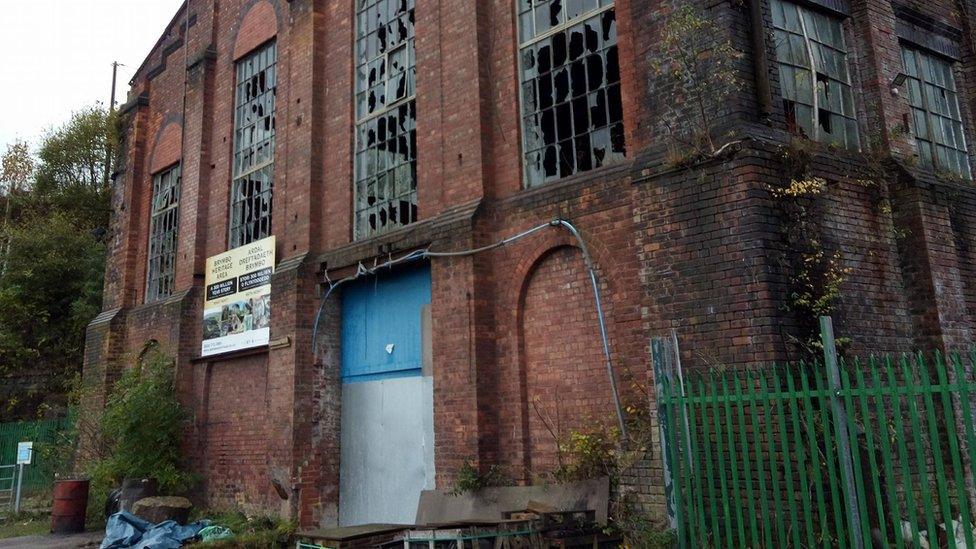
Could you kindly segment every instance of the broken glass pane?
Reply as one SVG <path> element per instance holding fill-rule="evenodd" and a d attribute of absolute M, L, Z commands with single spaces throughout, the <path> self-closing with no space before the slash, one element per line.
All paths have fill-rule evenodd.
<path fill-rule="evenodd" d="M 168 297 L 172 292 L 174 283 L 176 247 L 178 233 L 181 178 L 181 168 L 179 164 L 153 176 L 153 195 L 151 199 L 151 217 L 149 239 L 146 295 L 145 299 L 147 303 Z"/>
<path fill-rule="evenodd" d="M 785 0 L 772 0 L 776 53 L 779 68 L 780 86 L 789 130 L 806 137 L 839 144 L 855 149 L 859 148 L 858 134 L 849 130 L 856 127 L 842 23 L 840 19 Z"/>
<path fill-rule="evenodd" d="M 615 14 L 611 3 L 592 0 L 521 0 L 518 8 L 525 13 L 535 12 L 530 33 L 525 28 L 527 18 L 519 17 L 523 39 L 521 62 L 524 164 L 526 185 L 532 186 L 591 169 L 622 158 L 625 152 Z M 539 11 L 552 16 L 540 25 Z M 531 38 L 541 33 L 549 33 L 539 38 Z"/>
<path fill-rule="evenodd" d="M 365 98 L 357 99 L 356 164 L 354 179 L 356 238 L 365 238 L 416 220 L 416 148 L 415 109 L 414 0 L 358 0 L 359 17 L 365 13 L 368 24 L 357 33 L 357 42 L 367 46 L 357 48 L 357 89 L 366 90 Z"/>
<path fill-rule="evenodd" d="M 277 46 L 273 41 L 237 63 L 237 89 L 235 125 L 235 145 L 234 178 L 232 183 L 229 234 L 230 247 L 233 248 L 270 235 L 271 231 L 271 202 L 276 124 L 275 115 Z"/>

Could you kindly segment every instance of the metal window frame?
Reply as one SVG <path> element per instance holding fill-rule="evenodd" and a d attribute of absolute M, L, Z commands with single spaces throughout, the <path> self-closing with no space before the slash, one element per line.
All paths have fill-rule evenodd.
<path fill-rule="evenodd" d="M 153 190 L 150 203 L 150 219 L 147 244 L 145 297 L 143 302 L 150 303 L 164 299 L 172 295 L 172 287 L 175 281 L 176 264 L 178 257 L 175 246 L 178 242 L 179 232 L 179 212 L 182 196 L 182 163 L 178 162 L 153 174 Z M 161 276 L 155 276 L 152 268 L 153 258 L 162 257 L 162 254 L 152 255 L 151 251 L 155 233 L 154 229 L 158 220 L 175 210 L 175 223 L 170 232 L 174 234 L 174 247 L 171 251 L 172 259 L 172 270 L 168 273 Z M 176 188 L 176 201 L 158 212 L 154 209 L 159 190 L 158 182 L 165 176 L 173 176 L 175 171 L 176 183 L 170 183 L 170 188 Z M 167 277 L 170 279 L 169 292 L 163 294 L 158 287 L 153 291 L 154 282 Z"/>
<path fill-rule="evenodd" d="M 525 124 L 526 115 L 522 88 L 524 84 L 522 79 L 523 69 L 522 55 L 525 48 L 532 47 L 537 43 L 561 32 L 565 32 L 576 24 L 615 9 L 617 0 L 611 0 L 608 5 L 598 7 L 583 13 L 540 34 L 536 34 L 530 39 L 523 42 L 521 38 L 522 25 L 520 19 L 519 0 L 512 0 L 515 17 L 515 34 L 517 39 L 516 64 L 518 89 L 516 93 L 517 97 L 519 120 L 519 159 L 521 171 L 522 189 L 529 189 L 544 186 L 546 182 L 535 185 L 530 185 L 528 179 L 528 172 L 526 168 L 526 155 L 524 137 L 526 131 Z"/>
<path fill-rule="evenodd" d="M 604 12 L 615 9 L 615 4 L 616 0 L 611 0 L 609 4 L 605 6 L 599 6 L 596 8 L 580 14 L 575 17 L 548 30 L 540 34 L 535 34 L 529 41 L 521 42 L 521 23 L 518 16 L 519 15 L 518 2 L 521 0 L 514 0 L 516 19 L 517 35 L 519 38 L 518 48 L 520 53 L 522 49 L 559 33 L 564 32 L 579 22 L 589 19 Z"/>
<path fill-rule="evenodd" d="M 250 166 L 245 170 L 238 172 L 237 155 L 244 149 L 238 150 L 238 134 L 243 128 L 238 111 L 243 105 L 239 105 L 241 82 L 239 72 L 242 63 L 255 57 L 274 47 L 274 60 L 259 71 L 267 71 L 270 67 L 275 66 L 275 90 L 278 82 L 278 59 L 277 38 L 272 38 L 236 61 L 234 65 L 234 97 L 233 104 L 234 118 L 231 162 L 232 162 L 228 207 L 227 242 L 228 247 L 233 246 L 234 232 L 245 226 L 239 224 L 235 229 L 233 216 L 235 203 L 235 189 L 237 184 L 253 174 L 270 167 L 271 169 L 269 193 L 273 206 L 274 168 L 277 144 L 277 133 L 276 126 L 272 126 L 271 148 L 270 159 Z M 273 233 L 272 229 L 273 209 L 268 215 L 269 235 Z M 242 246 L 259 239 L 245 240 L 243 236 L 235 247 Z M 275 99 L 274 109 L 271 114 L 272 118 L 276 118 L 277 110 L 277 98 Z M 250 149 L 254 147 L 252 142 Z"/>
<path fill-rule="evenodd" d="M 942 89 L 947 89 L 934 82 L 926 80 L 923 68 L 923 61 L 931 63 L 930 60 L 941 60 L 936 56 L 920 48 L 901 43 L 903 64 L 905 61 L 904 51 L 908 50 L 914 54 L 916 77 L 908 76 L 910 78 L 918 80 L 922 106 L 918 107 L 909 104 L 909 108 L 924 110 L 929 136 L 927 140 L 921 140 L 916 131 L 915 140 L 917 148 L 922 146 L 921 141 L 926 141 L 930 150 L 932 161 L 932 167 L 936 170 L 946 170 L 968 179 L 972 179 L 972 166 L 966 133 L 965 120 L 962 114 L 962 105 L 958 99 L 959 92 L 953 67 L 953 62 L 948 59 L 944 61 L 948 66 L 948 73 L 954 87 L 956 108 L 960 114 L 960 120 L 955 120 L 950 117 L 943 116 L 934 112 L 927 88 L 927 84 Z M 937 143 L 934 134 L 932 121 L 936 118 L 949 121 L 960 124 L 963 149 Z M 965 162 L 963 173 L 941 166 L 938 151 L 939 145 L 951 149 L 963 154 Z"/>
<path fill-rule="evenodd" d="M 362 37 L 359 32 L 358 19 L 362 9 L 356 8 L 354 22 L 356 29 L 353 40 L 353 50 L 357 56 L 354 61 L 353 96 L 354 125 L 353 130 L 352 201 L 353 241 L 362 241 L 405 226 L 398 224 L 391 224 L 387 227 L 366 233 L 359 223 L 360 200 L 358 172 L 359 162 L 360 129 L 363 125 L 387 115 L 403 106 L 413 103 L 416 112 L 416 81 L 410 94 L 393 102 L 387 102 L 383 108 L 359 118 L 358 103 L 359 65 L 367 66 L 377 59 L 383 58 L 387 76 L 389 75 L 390 55 L 402 49 L 406 50 L 408 58 L 406 73 L 409 73 L 411 66 L 416 69 L 416 41 L 415 24 L 413 36 L 406 39 L 400 44 L 373 58 L 367 58 L 362 64 L 358 57 L 357 43 Z M 386 76 L 384 84 L 384 93 L 389 97 L 389 87 L 392 81 Z M 410 55 L 410 41 L 414 42 L 413 55 Z M 419 155 L 418 151 L 414 151 L 415 156 L 414 163 Z M 415 114 L 414 120 L 415 132 L 417 119 Z M 407 224 L 415 223 L 418 219 L 414 219 Z M 415 201 L 418 192 L 414 190 Z M 373 5 L 383 0 L 377 0 Z"/>
<path fill-rule="evenodd" d="M 794 70 L 801 70 L 810 72 L 811 92 L 814 98 L 818 97 L 817 69 L 812 47 L 814 43 L 840 53 L 843 57 L 843 64 L 845 80 L 833 79 L 828 74 L 828 79 L 836 81 L 849 89 L 853 99 L 855 89 L 851 72 L 847 32 L 843 28 L 843 21 L 845 17 L 839 13 L 826 13 L 813 8 L 822 6 L 801 1 L 787 0 L 772 0 L 785 6 L 790 5 L 796 7 L 801 29 L 800 35 L 790 29 L 777 27 L 773 22 L 774 40 L 776 31 L 791 35 L 802 36 L 806 53 L 810 63 L 810 68 L 796 65 L 792 62 L 780 59 L 778 54 L 775 59 L 778 66 L 787 66 Z M 804 12 L 822 16 L 834 20 L 841 25 L 841 44 L 832 44 L 821 42 L 815 39 L 809 34 L 804 16 Z M 852 117 L 840 112 L 835 112 L 828 107 L 823 110 L 854 122 L 858 126 L 858 130 L 855 134 L 856 141 L 855 148 L 845 147 L 849 150 L 859 151 L 862 149 L 859 122 L 856 111 Z M 817 109 L 824 108 L 818 104 L 815 110 L 813 105 L 808 105 L 794 101 L 795 103 L 810 107 L 812 112 L 811 126 L 814 132 L 810 139 L 821 143 L 819 127 L 819 116 Z"/>
<path fill-rule="evenodd" d="M 369 114 L 360 119 L 357 112 L 356 124 L 357 128 L 364 123 L 387 114 L 390 111 L 416 99 L 416 88 L 413 92 L 391 103 L 387 103 L 383 109 Z M 389 70 L 389 58 L 391 54 L 402 49 L 407 49 L 407 43 L 405 42 L 384 53 L 383 57 L 388 72 Z M 393 81 L 386 79 L 384 86 L 384 91 L 389 97 L 389 87 Z M 416 56 L 416 52 L 414 52 L 414 57 Z"/>

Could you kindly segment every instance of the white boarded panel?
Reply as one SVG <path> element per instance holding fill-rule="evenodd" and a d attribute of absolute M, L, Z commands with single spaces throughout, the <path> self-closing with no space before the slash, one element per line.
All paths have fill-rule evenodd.
<path fill-rule="evenodd" d="M 416 515 L 420 494 L 424 489 L 434 489 L 432 381 L 430 377 L 410 377 L 344 384 L 342 391 L 339 524 L 343 526 L 376 523 L 395 523 L 412 524 Z"/>

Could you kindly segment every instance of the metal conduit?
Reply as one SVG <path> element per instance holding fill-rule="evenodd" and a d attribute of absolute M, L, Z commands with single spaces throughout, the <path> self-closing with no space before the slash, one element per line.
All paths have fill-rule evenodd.
<path fill-rule="evenodd" d="M 345 283 L 351 282 L 365 276 L 372 275 L 383 269 L 389 269 L 397 265 L 413 261 L 430 258 L 460 257 L 473 255 L 499 248 L 550 227 L 564 229 L 571 233 L 576 240 L 582 253 L 592 287 L 598 318 L 601 340 L 617 418 L 622 439 L 626 439 L 627 433 L 608 338 L 598 279 L 594 263 L 582 235 L 572 223 L 563 219 L 557 218 L 547 223 L 541 224 L 492 244 L 473 249 L 454 252 L 433 252 L 429 248 L 414 251 L 367 268 L 360 262 L 354 274 L 334 282 L 327 280 L 329 286 L 322 298 L 313 324 L 312 341 L 314 347 L 322 314 L 328 299 L 336 288 Z"/>

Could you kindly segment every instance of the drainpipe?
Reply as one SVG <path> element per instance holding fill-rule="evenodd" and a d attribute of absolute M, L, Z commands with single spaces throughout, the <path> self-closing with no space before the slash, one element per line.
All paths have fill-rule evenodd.
<path fill-rule="evenodd" d="M 765 121 L 771 117 L 773 110 L 771 88 L 769 80 L 769 70 L 766 41 L 766 28 L 762 8 L 762 0 L 749 0 L 750 23 L 751 29 L 754 71 L 761 116 Z"/>
<path fill-rule="evenodd" d="M 622 440 L 627 440 L 627 432 L 617 385 L 616 374 L 612 362 L 600 292 L 595 267 L 585 242 L 576 227 L 564 219 L 556 219 L 551 222 L 551 226 L 559 226 L 569 231 L 576 239 L 581 251 L 587 268 L 593 291 L 607 371 Z"/>

